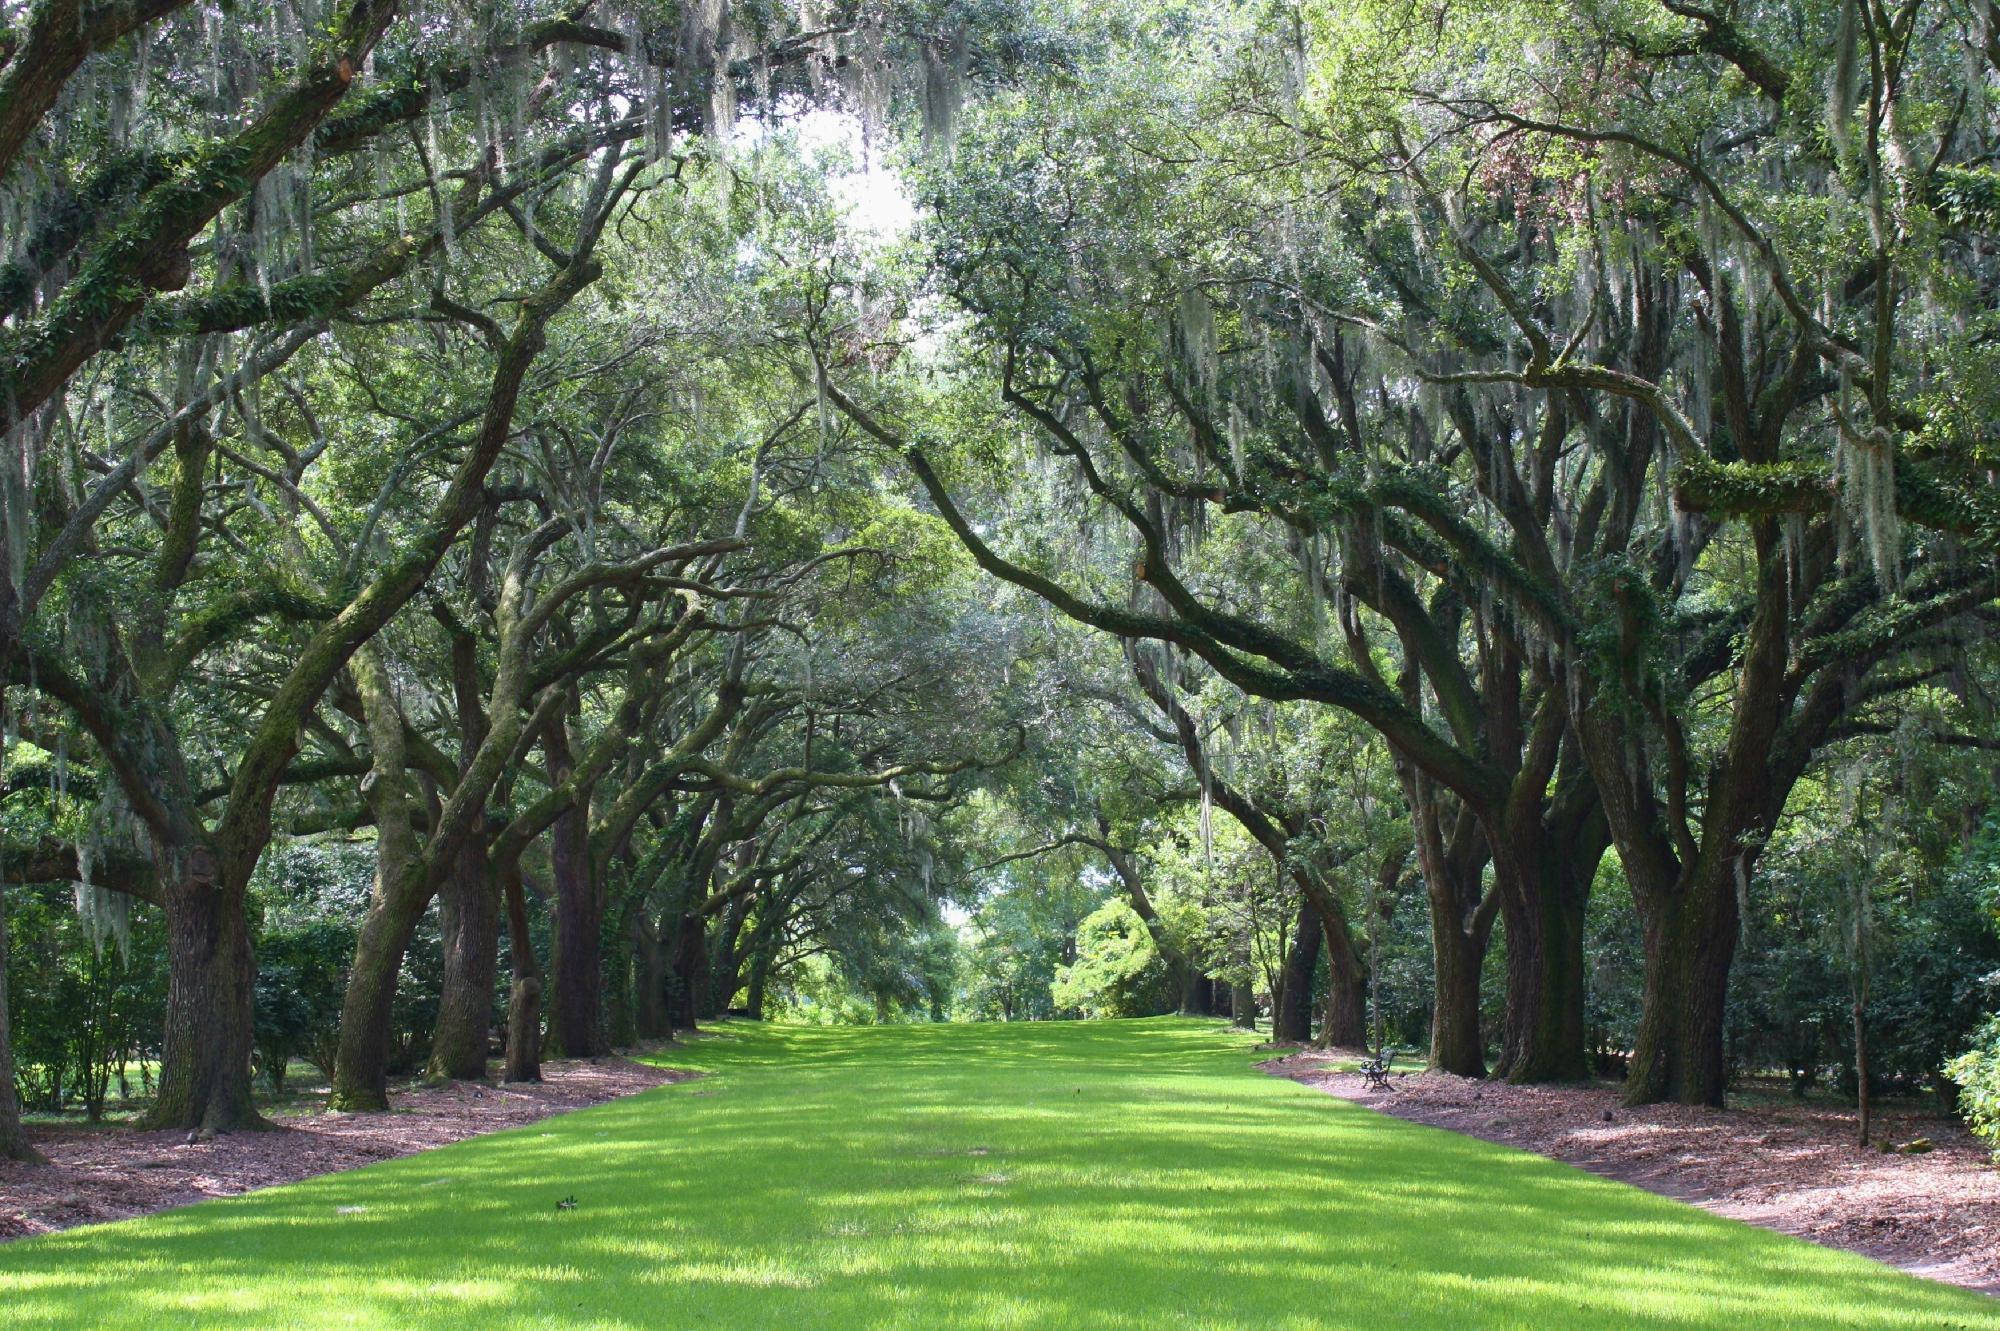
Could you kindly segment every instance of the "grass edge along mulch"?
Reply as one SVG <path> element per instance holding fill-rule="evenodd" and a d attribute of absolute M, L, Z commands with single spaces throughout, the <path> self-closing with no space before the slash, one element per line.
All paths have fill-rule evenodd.
<path fill-rule="evenodd" d="M 316 1108 L 293 1106 L 271 1117 L 269 1130 L 200 1138 L 181 1130 L 145 1131 L 122 1125 L 30 1125 L 30 1141 L 45 1158 L 44 1164 L 0 1160 L 0 1242 L 141 1216 L 403 1157 L 620 1098 L 692 1075 L 625 1058 L 555 1060 L 543 1065 L 543 1081 L 530 1084 L 462 1081 L 394 1087 L 390 1113 L 345 1115 Z"/>
<path fill-rule="evenodd" d="M 1928 1124 L 1924 1131 L 1944 1137 L 1926 1154 L 1897 1154 L 1856 1147 L 1851 1114 L 1810 1113 L 1795 1107 L 1710 1109 L 1675 1105 L 1626 1107 L 1619 1087 L 1608 1085 L 1521 1086 L 1422 1072 L 1394 1077 L 1388 1090 L 1373 1090 L 1338 1057 L 1300 1050 L 1259 1065 L 1266 1071 L 1376 1111 L 1543 1156 L 1747 1223 L 1886 1262 L 1914 1275 L 2000 1295 L 2000 1176 L 1983 1147 L 1945 1125 Z"/>

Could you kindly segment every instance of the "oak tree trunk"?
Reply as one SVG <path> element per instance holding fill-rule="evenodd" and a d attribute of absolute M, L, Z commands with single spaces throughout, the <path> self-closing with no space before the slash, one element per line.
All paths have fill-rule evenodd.
<path fill-rule="evenodd" d="M 439 1012 L 426 1074 L 433 1079 L 478 1080 L 486 1076 L 493 1020 L 501 903 L 494 883 L 484 838 L 468 836 L 439 895 L 439 920 L 443 951 Z"/>
<path fill-rule="evenodd" d="M 190 1129 L 210 1133 L 266 1127 L 253 1105 L 251 1079 L 254 1021 L 255 965 L 242 884 L 221 881 L 215 856 L 206 846 L 183 852 L 177 871 L 163 875 L 163 902 L 168 934 L 168 992 L 159 1093 L 143 1122 L 152 1129 Z"/>
<path fill-rule="evenodd" d="M 602 1002 L 603 986 L 602 939 L 604 909 L 590 860 L 586 807 L 581 802 L 556 818 L 551 837 L 554 919 L 546 1054 L 550 1057 L 597 1057 L 609 1052 Z"/>
<path fill-rule="evenodd" d="M 501 865 L 499 874 L 506 908 L 512 976 L 509 989 L 507 1039 L 503 1080 L 510 1082 L 540 1082 L 542 974 L 532 941 L 523 885 L 517 862 L 510 861 Z"/>
<path fill-rule="evenodd" d="M 1727 1086 L 1724 1034 L 1728 977 L 1737 941 L 1738 920 L 1737 899 L 1727 866 L 1699 877 L 1691 885 L 1663 894 L 1635 894 L 1640 906 L 1644 952 L 1644 985 L 1642 1014 L 1627 1080 L 1626 1097 L 1628 1104 L 1668 1102 L 1722 1106 Z"/>
<path fill-rule="evenodd" d="M 1467 1077 L 1483 1077 L 1486 1073 L 1483 1042 L 1480 1030 L 1480 983 L 1484 957 L 1484 940 L 1464 931 L 1456 911 L 1440 912 L 1434 900 L 1432 910 L 1434 989 L 1429 1066 L 1434 1070 Z"/>
<path fill-rule="evenodd" d="M 1183 1016 L 1195 1016 L 1204 1015 L 1199 985 L 1200 975 L 1185 957 L 1175 955 L 1166 958 L 1171 982 L 1177 995 L 1178 1013 Z"/>
<path fill-rule="evenodd" d="M 1584 931 L 1589 889 L 1602 853 L 1602 843 L 1556 849 L 1540 836 L 1527 847 L 1518 847 L 1511 863 L 1522 866 L 1520 881 L 1503 884 L 1500 895 L 1502 920 L 1507 931 L 1508 999 L 1502 1058 L 1496 1073 L 1515 1083 L 1587 1080 L 1590 1066 L 1585 1016 Z"/>
<path fill-rule="evenodd" d="M 697 917 L 683 914 L 675 932 L 673 946 L 673 972 L 670 983 L 670 1008 L 675 1028 L 695 1032 L 708 1004 L 708 955 L 704 922 Z"/>
<path fill-rule="evenodd" d="M 41 1158 L 28 1142 L 20 1117 L 20 1107 L 15 1083 L 7 1000 L 8 984 L 8 934 L 4 883 L 0 883 L 0 1158 L 38 1162 Z"/>
<path fill-rule="evenodd" d="M 752 1020 L 764 1021 L 766 993 L 770 963 L 770 956 L 768 950 L 760 949 L 752 956 L 746 990 L 745 1011 Z"/>
<path fill-rule="evenodd" d="M 1345 920 L 1338 916 L 1323 916 L 1321 920 L 1328 963 L 1327 990 L 1319 1042 L 1324 1047 L 1357 1048 L 1367 1045 L 1366 975 Z"/>
<path fill-rule="evenodd" d="M 644 930 L 635 931 L 632 945 L 634 950 L 635 1026 L 640 1039 L 667 1039 L 672 1037 L 674 1029 L 668 1004 L 668 969 L 667 944 Z"/>
<path fill-rule="evenodd" d="M 633 988 L 636 957 L 628 936 L 613 931 L 602 963 L 606 979 L 604 999 L 604 1040 L 609 1049 L 628 1048 L 638 1039 Z"/>
<path fill-rule="evenodd" d="M 400 969 L 410 941 L 429 903 L 420 893 L 393 891 L 373 899 L 360 931 L 343 1003 L 339 1042 L 329 1106 L 344 1112 L 385 1112 L 389 1107 L 387 1095 L 388 1066 L 393 1034 L 394 1004 Z"/>
<path fill-rule="evenodd" d="M 1256 1019 L 1256 1005 L 1253 988 L 1247 983 L 1237 983 L 1231 986 L 1231 1014 L 1235 1025 L 1248 1029 L 1254 1028 Z"/>
<path fill-rule="evenodd" d="M 1282 999 L 1274 1016 L 1274 1039 L 1280 1042 L 1308 1043 L 1311 1039 L 1313 1010 L 1311 988 L 1324 941 L 1320 915 L 1310 901 L 1300 903 L 1291 946 L 1286 955 L 1281 986 Z"/>

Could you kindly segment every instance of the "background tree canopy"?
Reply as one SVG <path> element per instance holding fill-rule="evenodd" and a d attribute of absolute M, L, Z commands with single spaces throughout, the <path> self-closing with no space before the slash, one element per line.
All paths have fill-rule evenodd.
<path fill-rule="evenodd" d="M 938 0 L 461 4 L 0 3 L 0 809 L 0 1148 L 24 1152 L 18 1114 L 128 1103 L 158 1127 L 245 1127 L 303 1062 L 344 1109 L 383 1110 L 398 1076 L 535 1078 L 540 1060 L 670 1037 L 726 1012 L 832 1022 L 1204 1012 L 1335 1045 L 1421 1048 L 1440 1070 L 1533 1082 L 1622 1075 L 1631 1100 L 1720 1104 L 1735 1078 L 1771 1073 L 1868 1103 L 1871 1090 L 1999 1103 L 1994 768 L 2000 525 L 1996 308 L 2000 54 L 1991 7 L 1930 0 L 1152 3 Z"/>

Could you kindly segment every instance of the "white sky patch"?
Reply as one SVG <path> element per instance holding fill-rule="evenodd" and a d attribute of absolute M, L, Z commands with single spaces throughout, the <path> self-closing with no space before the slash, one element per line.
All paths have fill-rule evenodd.
<path fill-rule="evenodd" d="M 796 135 L 800 145 L 807 153 L 845 156 L 855 167 L 829 175 L 828 190 L 843 210 L 851 227 L 859 234 L 883 246 L 902 239 L 915 224 L 916 205 L 901 175 L 883 163 L 879 145 L 870 148 L 861 121 L 856 115 L 818 108 L 784 120 L 784 127 Z M 767 131 L 764 123 L 747 116 L 737 126 L 733 138 L 740 143 L 755 144 Z"/>
<path fill-rule="evenodd" d="M 856 116 L 817 109 L 796 122 L 802 144 L 810 150 L 841 148 L 860 168 L 837 174 L 829 180 L 830 192 L 846 211 L 851 226 L 883 245 L 905 236 L 914 224 L 916 211 L 913 199 L 900 175 L 882 163 L 879 149 L 870 151 L 860 120 Z"/>

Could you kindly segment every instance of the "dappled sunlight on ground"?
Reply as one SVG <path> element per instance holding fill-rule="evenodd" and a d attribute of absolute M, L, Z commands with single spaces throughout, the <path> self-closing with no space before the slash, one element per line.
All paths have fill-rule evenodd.
<path fill-rule="evenodd" d="M 1991 1327 L 2000 1331 L 2000 1303 L 1910 1279 L 1877 1264 L 1748 1228 L 1524 1154 L 1389 1119 L 1255 1073 L 1247 1040 L 1214 1022 L 1161 1022 L 846 1029 L 733 1027 L 660 1057 L 710 1077 L 402 1161 L 138 1221 L 21 1242 L 0 1251 L 0 1287 L 11 1326 L 71 1325 L 601 1327 L 1487 1327 Z"/>

